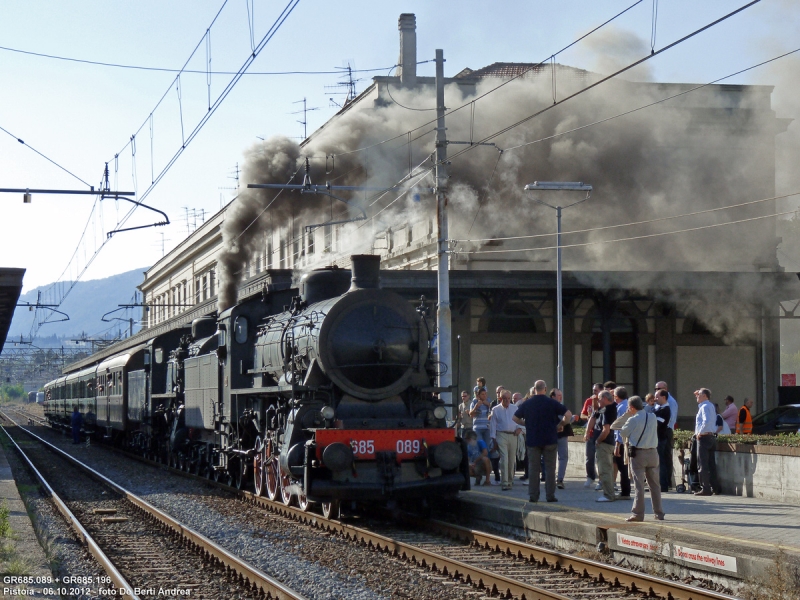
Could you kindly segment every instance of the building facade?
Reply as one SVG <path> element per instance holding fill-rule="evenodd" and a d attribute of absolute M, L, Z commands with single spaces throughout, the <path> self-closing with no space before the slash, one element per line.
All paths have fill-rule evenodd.
<path fill-rule="evenodd" d="M 787 316 L 778 303 L 800 297 L 797 275 L 783 272 L 776 259 L 775 138 L 789 124 L 772 111 L 770 86 L 711 86 L 620 82 L 605 96 L 585 101 L 570 113 L 502 139 L 503 143 L 476 149 L 491 158 L 455 164 L 451 180 L 451 289 L 454 343 L 454 373 L 461 387 L 470 390 L 477 375 L 486 377 L 489 385 L 525 392 L 537 378 L 554 384 L 556 365 L 554 214 L 546 209 L 531 210 L 522 189 L 527 177 L 583 179 L 595 186 L 594 199 L 577 207 L 567 231 L 575 236 L 564 241 L 564 399 L 574 410 L 589 393 L 593 382 L 613 380 L 644 396 L 658 379 L 667 381 L 687 420 L 696 412 L 692 390 L 708 386 L 716 399 L 754 397 L 760 410 L 776 405 L 779 380 L 779 318 Z M 330 265 L 348 267 L 353 248 L 381 255 L 384 282 L 417 302 L 423 294 L 433 306 L 436 291 L 437 223 L 432 199 L 408 200 L 418 192 L 406 185 L 391 192 L 406 208 L 395 213 L 353 192 L 349 200 L 365 209 L 368 219 L 334 224 L 333 209 L 286 214 L 259 233 L 259 243 L 236 274 L 243 287 L 264 279 L 264 273 L 279 269 L 305 270 Z M 148 271 L 142 286 L 148 328 L 181 322 L 188 310 L 213 300 L 218 290 L 220 252 L 226 215 L 238 200 L 233 200 Z M 599 75 L 565 66 L 497 63 L 478 70 L 465 69 L 446 82 L 450 101 L 466 102 L 505 82 L 522 82 L 493 105 L 491 119 L 532 112 L 519 98 L 564 94 L 598 80 Z M 301 145 L 300 154 L 325 152 L 326 175 L 329 167 L 326 140 L 355 123 L 401 106 L 399 98 L 430 102 L 435 80 L 416 75 L 415 22 L 412 14 L 400 17 L 400 66 L 396 77 L 375 77 L 371 85 Z M 618 104 L 621 112 L 647 110 L 647 118 L 570 138 L 562 135 L 605 118 L 603 110 Z M 476 118 L 447 117 L 451 153 L 481 141 Z M 420 157 L 409 140 L 407 167 L 410 181 Z M 510 151 L 524 146 L 519 160 Z"/>

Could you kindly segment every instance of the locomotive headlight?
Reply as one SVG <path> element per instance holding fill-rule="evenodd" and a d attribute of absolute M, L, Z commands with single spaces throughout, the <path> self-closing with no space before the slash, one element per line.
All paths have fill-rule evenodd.
<path fill-rule="evenodd" d="M 450 441 L 446 441 L 439 444 L 435 447 L 433 452 L 435 461 L 438 466 L 444 470 L 451 470 L 455 469 L 460 465 L 462 458 L 462 450 L 460 445 L 455 442 Z"/>
<path fill-rule="evenodd" d="M 333 407 L 329 406 L 325 406 L 320 410 L 320 414 L 324 419 L 329 420 L 334 419 L 335 413 Z"/>
<path fill-rule="evenodd" d="M 434 416 L 438 419 L 442 419 L 446 417 L 447 412 L 445 407 L 443 406 L 437 406 L 434 410 Z"/>

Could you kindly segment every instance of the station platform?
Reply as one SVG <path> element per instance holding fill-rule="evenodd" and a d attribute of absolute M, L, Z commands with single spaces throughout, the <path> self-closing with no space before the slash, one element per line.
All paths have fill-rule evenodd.
<path fill-rule="evenodd" d="M 0 571 L 3 575 L 0 585 L 0 597 L 4 598 L 23 593 L 28 597 L 45 598 L 58 598 L 59 596 L 48 593 L 46 589 L 55 587 L 51 581 L 53 576 L 48 559 L 35 533 L 33 524 L 21 497 L 5 453 L 14 451 L 0 444 L 0 507 L 7 509 L 7 520 L 8 530 L 5 537 L 0 538 Z M 27 583 L 19 584 L 12 578 L 16 576 L 26 578 Z M 0 437 L 5 437 L 1 432 Z"/>
<path fill-rule="evenodd" d="M 479 486 L 460 494 L 454 513 L 462 524 L 523 536 L 533 543 L 541 543 L 568 551 L 582 551 L 590 555 L 599 547 L 612 551 L 616 560 L 626 557 L 630 564 L 665 574 L 706 578 L 730 587 L 731 583 L 747 581 L 764 581 L 778 571 L 778 563 L 800 565 L 800 506 L 735 496 L 698 497 L 690 493 L 671 492 L 661 495 L 666 516 L 663 522 L 654 520 L 649 494 L 646 494 L 646 513 L 644 522 L 627 522 L 633 498 L 604 503 L 595 502 L 603 494 L 593 485 L 584 488 L 585 478 L 565 478 L 565 489 L 556 489 L 557 503 L 547 503 L 542 481 L 539 503 L 529 503 L 528 483 L 520 481 L 518 474 L 512 490 L 502 491 L 501 486 Z"/>

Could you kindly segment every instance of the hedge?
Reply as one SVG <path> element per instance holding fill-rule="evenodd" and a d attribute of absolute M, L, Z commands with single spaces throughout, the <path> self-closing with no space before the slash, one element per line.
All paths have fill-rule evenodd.
<path fill-rule="evenodd" d="M 800 447 L 800 435 L 796 434 L 762 435 L 753 435 L 731 434 L 729 435 L 718 435 L 718 442 L 726 442 L 734 444 L 746 444 L 770 446 L 795 447 Z M 678 429 L 674 433 L 674 448 L 679 449 L 683 447 L 688 447 L 688 446 L 694 431 Z M 574 435 L 582 438 L 585 432 L 585 428 L 577 427 L 573 426 Z"/>

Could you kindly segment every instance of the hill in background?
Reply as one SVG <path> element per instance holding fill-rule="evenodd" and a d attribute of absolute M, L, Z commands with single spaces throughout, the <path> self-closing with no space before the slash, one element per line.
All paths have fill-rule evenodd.
<path fill-rule="evenodd" d="M 95 339 L 109 333 L 113 338 L 120 328 L 124 337 L 129 331 L 128 317 L 134 319 L 133 333 L 136 333 L 140 328 L 137 322 L 141 317 L 141 307 L 126 310 L 122 309 L 106 318 L 121 317 L 126 321 L 105 322 L 100 319 L 104 314 L 117 308 L 119 304 L 129 304 L 134 302 L 134 294 L 139 294 L 136 286 L 144 280 L 143 273 L 148 267 L 137 269 L 101 279 L 78 282 L 58 310 L 69 315 L 69 320 L 42 325 L 39 329 L 36 339 L 41 340 L 45 338 L 76 339 L 84 335 Z M 27 341 L 35 313 L 24 307 L 19 307 L 15 311 L 8 336 L 9 343 L 22 335 Z M 19 303 L 28 302 L 34 305 L 37 301 L 38 292 L 46 290 L 50 285 L 45 285 L 34 289 L 20 296 Z M 38 312 L 40 319 L 49 312 L 41 308 Z M 57 313 L 50 317 L 54 320 L 61 318 Z"/>

